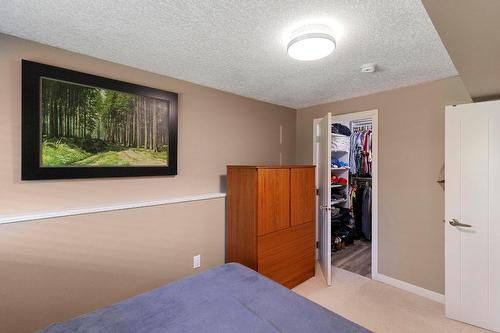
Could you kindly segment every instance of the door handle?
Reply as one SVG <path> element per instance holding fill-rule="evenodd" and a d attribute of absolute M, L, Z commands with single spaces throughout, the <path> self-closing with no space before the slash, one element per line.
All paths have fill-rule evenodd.
<path fill-rule="evenodd" d="M 460 223 L 457 219 L 452 219 L 453 220 L 449 221 L 449 224 L 455 227 L 465 227 L 469 228 L 472 227 L 471 225 L 467 224 Z"/>

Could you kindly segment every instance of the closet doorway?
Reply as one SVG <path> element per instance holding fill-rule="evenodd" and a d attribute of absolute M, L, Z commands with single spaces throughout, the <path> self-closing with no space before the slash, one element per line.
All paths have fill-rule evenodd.
<path fill-rule="evenodd" d="M 329 113 L 322 118 L 313 120 L 313 160 L 316 167 L 317 209 L 316 220 L 318 248 L 318 259 L 327 283 L 332 284 L 332 265 L 370 278 L 377 275 L 378 267 L 378 110 L 367 111 L 333 116 Z"/>

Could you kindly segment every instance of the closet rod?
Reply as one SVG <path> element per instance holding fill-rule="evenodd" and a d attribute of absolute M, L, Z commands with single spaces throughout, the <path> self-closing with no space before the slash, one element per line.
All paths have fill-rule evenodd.
<path fill-rule="evenodd" d="M 363 177 L 351 176 L 350 178 L 355 181 L 367 181 L 371 182 L 372 180 L 372 178 L 370 177 Z"/>
<path fill-rule="evenodd" d="M 353 126 L 354 125 L 359 124 L 371 124 L 374 122 L 370 119 L 363 119 L 365 120 L 360 120 L 352 121 Z"/>

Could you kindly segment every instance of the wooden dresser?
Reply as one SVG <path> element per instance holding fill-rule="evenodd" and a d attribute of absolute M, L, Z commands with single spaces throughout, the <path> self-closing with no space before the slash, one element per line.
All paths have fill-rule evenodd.
<path fill-rule="evenodd" d="M 314 275 L 315 269 L 315 166 L 227 166 L 227 173 L 227 262 L 238 262 L 251 268 L 289 288 L 296 286 Z"/>

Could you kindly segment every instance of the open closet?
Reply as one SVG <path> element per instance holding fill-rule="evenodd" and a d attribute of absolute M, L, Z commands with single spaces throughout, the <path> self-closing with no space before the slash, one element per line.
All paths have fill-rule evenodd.
<path fill-rule="evenodd" d="M 331 138 L 331 219 L 332 265 L 371 278 L 371 246 L 372 214 L 371 186 L 372 142 L 372 124 L 371 119 L 364 120 L 333 123 Z"/>
<path fill-rule="evenodd" d="M 317 166 L 318 210 L 318 219 L 317 223 L 319 248 L 319 261 L 327 282 L 331 283 L 332 266 L 341 268 L 366 277 L 372 277 L 372 272 L 376 272 L 377 234 L 377 210 L 376 206 L 377 196 L 377 111 L 368 111 L 337 116 L 327 114 L 324 118 L 315 120 L 314 149 L 314 160 Z"/>

